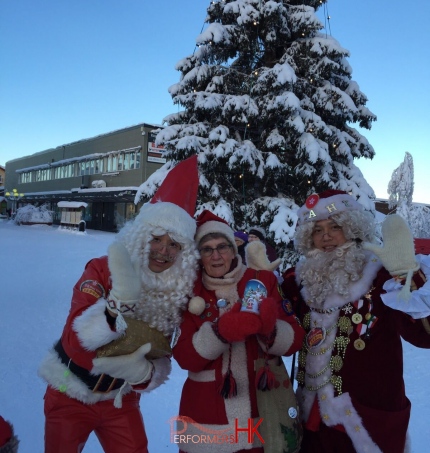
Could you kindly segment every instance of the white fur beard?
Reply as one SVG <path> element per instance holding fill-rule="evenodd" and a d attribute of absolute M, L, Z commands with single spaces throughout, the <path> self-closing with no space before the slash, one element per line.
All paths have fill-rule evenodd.
<path fill-rule="evenodd" d="M 297 266 L 297 272 L 300 279 L 306 288 L 313 305 L 318 305 L 323 306 L 325 300 L 329 294 L 335 293 L 347 298 L 349 294 L 350 283 L 360 279 L 366 262 L 365 253 L 352 242 L 348 242 L 332 252 L 324 252 L 316 249 L 311 251 L 305 260 L 299 262 Z"/>

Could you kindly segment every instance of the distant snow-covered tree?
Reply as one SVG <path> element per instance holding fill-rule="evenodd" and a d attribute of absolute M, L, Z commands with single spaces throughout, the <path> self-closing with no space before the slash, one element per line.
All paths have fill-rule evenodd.
<path fill-rule="evenodd" d="M 354 163 L 355 158 L 373 158 L 374 149 L 353 125 L 369 129 L 376 117 L 366 106 L 367 99 L 351 76 L 352 70 L 347 60 L 349 53 L 333 38 L 322 32 L 323 27 L 315 12 L 326 0 L 213 0 L 207 9 L 206 28 L 197 38 L 197 47 L 193 54 L 179 61 L 175 67 L 181 72 L 180 81 L 169 88 L 174 103 L 184 109 L 165 118 L 166 127 L 158 132 L 156 142 L 166 148 L 169 161 L 160 173 L 193 154 L 198 154 L 200 183 L 198 212 L 207 207 L 219 213 L 236 229 L 245 229 L 252 225 L 262 225 L 281 255 L 292 238 L 297 219 L 296 210 L 310 194 L 330 188 L 344 190 L 352 194 L 369 210 L 373 210 L 374 193 Z M 155 178 L 139 192 L 149 198 L 153 193 Z M 284 268 L 290 259 L 284 255 Z"/>
<path fill-rule="evenodd" d="M 394 210 L 408 222 L 414 236 L 418 238 L 426 238 L 430 237 L 430 210 L 427 206 L 418 204 L 413 204 L 414 178 L 414 168 L 412 155 L 406 151 L 404 161 L 393 172 L 388 185 L 389 203 L 389 208 Z"/>
<path fill-rule="evenodd" d="M 388 185 L 389 203 L 389 208 L 396 208 L 396 212 L 409 222 L 410 212 L 412 205 L 412 199 L 414 187 L 414 172 L 413 159 L 410 153 L 406 152 L 404 160 L 393 172 Z"/>
<path fill-rule="evenodd" d="M 430 238 L 430 210 L 427 206 L 419 204 L 414 204 L 411 208 L 409 215 L 409 223 L 414 237 L 419 238 Z"/>

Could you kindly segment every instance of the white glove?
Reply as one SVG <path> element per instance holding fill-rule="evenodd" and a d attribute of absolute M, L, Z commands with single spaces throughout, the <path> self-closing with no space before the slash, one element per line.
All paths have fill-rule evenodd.
<path fill-rule="evenodd" d="M 386 217 L 382 225 L 382 231 L 383 247 L 366 242 L 362 245 L 364 249 L 371 251 L 379 257 L 384 266 L 392 276 L 405 275 L 410 273 L 419 269 L 419 265 L 415 257 L 415 251 L 412 233 L 404 219 L 395 213 Z"/>
<path fill-rule="evenodd" d="M 90 373 L 97 375 L 103 373 L 119 379 L 123 379 L 127 382 L 133 385 L 139 384 L 149 380 L 153 369 L 153 364 L 144 356 L 151 350 L 151 343 L 146 343 L 139 348 L 134 352 L 130 354 L 113 357 L 103 357 L 93 359 L 93 368 Z"/>
<path fill-rule="evenodd" d="M 139 301 L 141 289 L 141 278 L 139 270 L 134 267 L 127 249 L 122 243 L 115 241 L 108 247 L 108 264 L 112 280 L 112 288 L 109 295 L 109 299 L 115 301 L 118 311 L 122 304 L 133 305 Z"/>
<path fill-rule="evenodd" d="M 279 258 L 272 262 L 269 261 L 267 257 L 265 244 L 260 241 L 252 241 L 245 247 L 245 253 L 246 263 L 247 267 L 252 269 L 259 270 L 265 270 L 274 271 L 279 265 L 281 261 Z"/>

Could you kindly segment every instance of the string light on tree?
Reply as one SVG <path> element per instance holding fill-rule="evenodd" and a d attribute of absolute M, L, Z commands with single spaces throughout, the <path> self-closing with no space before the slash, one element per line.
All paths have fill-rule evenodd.
<path fill-rule="evenodd" d="M 360 173 L 354 171 L 353 159 L 361 157 L 372 158 L 374 153 L 372 147 L 353 126 L 354 122 L 367 129 L 376 118 L 365 106 L 367 99 L 363 93 L 355 91 L 357 85 L 351 78 L 351 69 L 347 60 L 349 53 L 334 39 L 320 32 L 324 27 L 315 15 L 315 10 L 328 2 L 311 0 L 300 2 L 241 0 L 241 9 L 233 1 L 215 0 L 208 5 L 205 25 L 195 41 L 199 43 L 191 56 L 179 60 L 177 67 L 181 73 L 179 80 L 170 90 L 175 104 L 184 107 L 184 111 L 169 115 L 166 127 L 158 132 L 157 141 L 165 146 L 167 158 L 175 163 L 194 154 L 200 155 L 199 168 L 205 185 L 200 187 L 199 206 L 208 205 L 219 212 L 225 212 L 224 218 L 236 229 L 244 229 L 251 224 L 260 225 L 267 231 L 275 232 L 274 218 L 281 212 L 289 227 L 271 237 L 282 249 L 282 244 L 288 244 L 295 219 L 294 209 L 312 193 L 331 188 L 348 187 L 348 191 L 364 200 L 372 198 L 370 188 Z M 323 18 L 327 23 L 330 16 L 325 8 Z"/>

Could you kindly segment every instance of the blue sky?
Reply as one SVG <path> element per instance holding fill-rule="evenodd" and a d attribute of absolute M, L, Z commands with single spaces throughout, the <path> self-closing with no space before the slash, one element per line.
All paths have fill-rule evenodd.
<path fill-rule="evenodd" d="M 179 73 L 174 68 L 177 61 L 193 52 L 196 38 L 202 29 L 209 0 L 37 0 L 0 0 L 0 163 L 40 151 L 143 122 L 161 124 L 163 117 L 177 110 L 168 92 L 168 87 L 179 80 Z M 416 0 L 411 4 L 382 0 L 329 0 L 325 15 L 322 7 L 318 16 L 330 25 L 327 29 L 351 55 L 349 59 L 354 79 L 369 99 L 368 106 L 379 118 L 370 131 L 361 131 L 375 148 L 376 156 L 372 161 L 355 161 L 379 198 L 387 198 L 386 190 L 393 170 L 403 161 L 406 150 L 413 156 L 415 170 L 414 202 L 430 203 L 428 187 L 429 119 L 430 92 L 428 88 L 430 59 L 428 22 L 430 7 L 428 0 Z"/>

